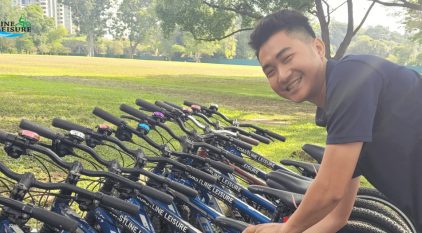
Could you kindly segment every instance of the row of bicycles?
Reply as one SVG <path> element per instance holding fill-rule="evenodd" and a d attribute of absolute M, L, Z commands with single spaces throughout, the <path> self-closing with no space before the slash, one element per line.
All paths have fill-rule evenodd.
<path fill-rule="evenodd" d="M 323 156 L 324 148 L 306 143 L 302 149 L 314 159 L 315 163 L 290 160 L 275 162 L 258 153 L 254 147 L 286 140 L 283 136 L 258 126 L 231 119 L 219 111 L 218 104 L 206 106 L 186 100 L 183 106 L 168 102 L 157 101 L 153 103 L 138 98 L 135 105 L 120 104 L 123 115 L 117 116 L 96 106 L 92 113 L 108 123 L 92 128 L 59 118 L 52 119 L 52 126 L 62 130 L 55 130 L 24 119 L 19 124 L 20 130 L 18 134 L 0 131 L 0 141 L 7 156 L 18 161 L 24 157 L 39 164 L 48 175 L 47 179 L 35 178 L 43 174 L 27 172 L 20 175 L 0 161 L 0 178 L 1 188 L 0 203 L 2 210 L 0 217 L 0 232 L 68 232 L 91 233 L 98 232 L 127 233 L 182 232 L 190 233 L 205 232 L 242 232 L 248 225 L 275 222 L 286 222 L 301 202 L 303 196 L 316 174 Z M 410 220 L 375 189 L 360 188 L 350 219 L 347 225 L 339 232 L 384 232 L 393 233 L 416 232 Z M 57 182 L 52 182 L 52 176 L 56 178 Z M 294 171 L 285 167 L 292 166 Z"/>

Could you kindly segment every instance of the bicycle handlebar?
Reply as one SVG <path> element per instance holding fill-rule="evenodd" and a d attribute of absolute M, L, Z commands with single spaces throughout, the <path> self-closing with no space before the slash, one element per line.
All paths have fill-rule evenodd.
<path fill-rule="evenodd" d="M 159 107 L 156 105 L 150 103 L 141 99 L 136 99 L 136 101 L 135 103 L 143 109 L 147 111 L 154 112 L 160 112 L 164 113 L 163 109 Z"/>
<path fill-rule="evenodd" d="M 92 129 L 84 127 L 80 125 L 64 120 L 58 118 L 54 118 L 52 122 L 52 125 L 55 127 L 66 130 L 70 131 L 71 130 L 76 130 L 86 134 L 91 134 L 95 133 Z"/>
<path fill-rule="evenodd" d="M 95 107 L 92 113 L 97 116 L 117 126 L 118 126 L 123 122 L 124 122 L 123 120 L 117 117 L 116 117 L 109 113 L 101 109 L 102 108 Z"/>
<path fill-rule="evenodd" d="M 19 201 L 4 197 L 0 197 L 0 204 L 29 215 L 29 216 L 47 224 L 55 228 L 61 229 L 70 232 L 75 232 L 79 224 L 79 223 L 74 220 L 70 219 L 66 217 L 40 207 L 34 206 L 30 204 L 26 204 Z"/>
<path fill-rule="evenodd" d="M 23 119 L 22 119 L 19 125 L 20 128 L 32 131 L 38 133 L 39 135 L 52 140 L 56 139 L 59 135 L 59 133 L 55 133 L 55 132 L 45 127 L 38 125 L 35 124 L 27 120 Z"/>

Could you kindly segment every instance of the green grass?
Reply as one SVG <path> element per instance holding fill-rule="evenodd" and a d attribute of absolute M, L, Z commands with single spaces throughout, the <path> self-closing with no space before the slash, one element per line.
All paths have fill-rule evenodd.
<path fill-rule="evenodd" d="M 287 143 L 278 142 L 268 145 L 261 145 L 255 150 L 274 161 L 300 156 L 300 160 L 308 158 L 301 151 L 301 146 L 306 143 L 324 144 L 326 134 L 324 129 L 314 125 L 314 106 L 308 103 L 296 104 L 282 99 L 272 92 L 259 67 L 175 62 L 146 61 L 122 59 L 76 57 L 17 55 L 0 55 L 0 125 L 0 129 L 11 132 L 17 132 L 20 119 L 25 118 L 46 126 L 50 126 L 52 118 L 59 117 L 91 127 L 104 122 L 90 113 L 96 105 L 117 115 L 122 113 L 117 109 L 122 102 L 134 106 L 136 97 L 151 101 L 164 100 L 181 104 L 183 100 L 190 100 L 205 104 L 213 102 L 219 104 L 221 111 L 230 117 L 255 124 L 270 129 L 287 137 Z M 12 161 L 1 152 L 1 159 L 16 169 L 23 170 L 33 170 L 27 164 L 32 162 L 32 159 L 25 159 L 21 162 Z"/>

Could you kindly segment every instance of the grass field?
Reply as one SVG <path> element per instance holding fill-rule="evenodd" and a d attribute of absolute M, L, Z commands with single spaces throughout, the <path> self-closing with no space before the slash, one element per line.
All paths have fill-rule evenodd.
<path fill-rule="evenodd" d="M 287 137 L 287 142 L 281 142 L 260 146 L 255 150 L 275 161 L 285 158 L 298 157 L 302 159 L 307 158 L 301 151 L 302 144 L 307 143 L 323 144 L 325 140 L 325 130 L 314 125 L 314 115 L 315 107 L 308 103 L 295 104 L 282 99 L 272 92 L 259 67 L 173 62 L 148 61 L 105 58 L 71 57 L 22 55 L 0 55 L 0 129 L 11 132 L 17 132 L 19 122 L 23 117 L 46 126 L 50 126 L 52 118 L 59 117 L 91 127 L 104 122 L 90 113 L 96 105 L 117 115 L 123 114 L 117 109 L 122 102 L 134 106 L 135 98 L 142 98 L 149 101 L 164 100 L 181 104 L 184 99 L 206 104 L 213 102 L 218 103 L 222 112 L 233 118 L 253 123 L 272 130 Z M 0 151 L 2 161 L 19 170 L 34 170 L 41 169 L 29 159 L 18 161 L 10 160 Z"/>

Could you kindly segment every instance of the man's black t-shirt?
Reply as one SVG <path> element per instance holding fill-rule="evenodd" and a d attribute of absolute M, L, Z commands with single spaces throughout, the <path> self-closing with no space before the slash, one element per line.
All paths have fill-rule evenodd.
<path fill-rule="evenodd" d="M 422 77 L 414 71 L 374 56 L 360 55 L 349 55 L 339 61 L 328 60 L 327 64 L 326 77 L 326 96 L 324 109 L 317 108 L 316 124 L 326 126 L 327 132 L 327 144 L 339 144 L 355 142 L 364 142 L 355 173 L 354 177 L 362 175 L 410 217 L 417 226 L 418 232 L 422 232 Z"/>

